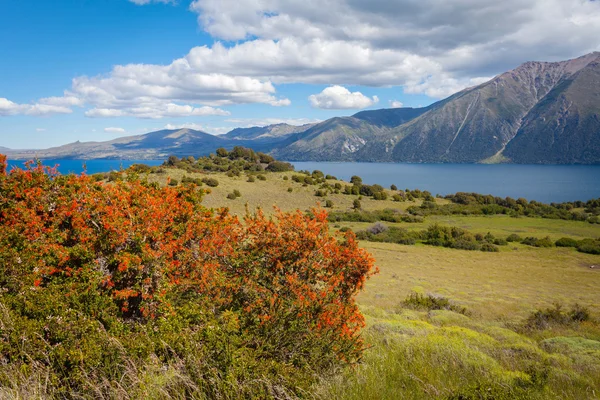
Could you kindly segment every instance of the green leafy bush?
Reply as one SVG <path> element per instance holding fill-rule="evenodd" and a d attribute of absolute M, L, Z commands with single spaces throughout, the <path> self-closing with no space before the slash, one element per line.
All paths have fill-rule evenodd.
<path fill-rule="evenodd" d="M 577 247 L 579 243 L 577 240 L 571 238 L 565 237 L 559 239 L 555 242 L 555 246 L 560 247 Z"/>
<path fill-rule="evenodd" d="M 400 304 L 404 307 L 420 310 L 425 310 L 429 311 L 436 310 L 449 310 L 460 314 L 467 315 L 469 311 L 464 307 L 453 304 L 449 299 L 441 296 L 435 296 L 431 294 L 424 295 L 419 293 L 413 292 Z"/>
<path fill-rule="evenodd" d="M 219 183 L 217 179 L 213 178 L 206 178 L 202 179 L 202 181 L 203 183 L 210 187 L 215 187 L 219 186 Z"/>
<path fill-rule="evenodd" d="M 510 234 L 506 239 L 506 241 L 510 243 L 513 242 L 517 242 L 519 243 L 523 241 L 523 240 L 519 235 L 515 234 Z"/>
<path fill-rule="evenodd" d="M 600 254 L 600 240 L 586 239 L 584 239 L 579 242 L 577 246 L 577 250 L 584 253 L 591 254 L 596 254 L 596 255 Z"/>

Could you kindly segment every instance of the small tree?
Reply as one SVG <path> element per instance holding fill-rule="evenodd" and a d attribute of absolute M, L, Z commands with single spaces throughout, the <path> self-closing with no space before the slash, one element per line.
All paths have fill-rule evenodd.
<path fill-rule="evenodd" d="M 390 186 L 390 188 L 391 190 L 396 191 L 398 190 L 397 186 L 393 184 Z"/>
<path fill-rule="evenodd" d="M 353 209 L 357 210 L 362 208 L 361 205 L 361 204 L 360 200 L 356 199 L 353 202 Z"/>
<path fill-rule="evenodd" d="M 357 185 L 358 186 L 362 185 L 362 178 L 359 177 L 359 176 L 353 175 L 355 176 L 352 176 L 350 181 L 353 185 Z"/>

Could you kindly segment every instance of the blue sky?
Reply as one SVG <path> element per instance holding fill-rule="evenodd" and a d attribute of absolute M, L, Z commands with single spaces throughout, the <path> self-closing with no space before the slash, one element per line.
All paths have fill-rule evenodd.
<path fill-rule="evenodd" d="M 77 141 L 99 141 L 166 128 L 191 127 L 219 135 L 235 127 L 284 122 L 301 124 L 354 113 L 360 110 L 398 106 L 421 107 L 532 59 L 551 61 L 570 58 L 600 49 L 600 2 L 577 0 L 508 0 L 500 4 L 491 0 L 456 0 L 442 3 L 437 0 L 371 0 L 334 0 L 327 2 L 312 0 L 52 0 L 3 0 L 0 7 L 0 146 L 15 148 L 42 148 Z"/>

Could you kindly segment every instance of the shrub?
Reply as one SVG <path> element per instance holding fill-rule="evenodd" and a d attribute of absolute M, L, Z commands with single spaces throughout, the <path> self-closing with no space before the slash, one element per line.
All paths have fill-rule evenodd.
<path fill-rule="evenodd" d="M 402 306 L 410 308 L 430 311 L 435 310 L 450 310 L 464 315 L 468 315 L 468 310 L 464 307 L 453 304 L 450 300 L 444 297 L 431 295 L 432 294 L 425 295 L 413 292 L 401 303 Z"/>
<path fill-rule="evenodd" d="M 267 164 L 271 165 L 271 164 L 276 162 L 274 158 L 271 156 L 267 154 L 261 152 L 257 152 L 257 155 L 260 163 Z M 287 163 L 278 162 L 278 163 L 287 164 Z M 274 171 L 277 172 L 284 172 L 282 171 Z M 288 165 L 291 166 L 291 164 Z M 275 170 L 270 170 L 273 171 Z"/>
<path fill-rule="evenodd" d="M 483 243 L 481 246 L 480 250 L 486 252 L 499 252 L 499 248 L 493 244 L 489 243 Z"/>
<path fill-rule="evenodd" d="M 262 181 L 266 181 L 267 179 L 265 175 L 259 174 L 261 175 L 257 175 L 257 179 L 261 180 Z"/>
<path fill-rule="evenodd" d="M 217 180 L 213 178 L 206 178 L 202 179 L 202 181 L 203 183 L 210 187 L 217 187 L 219 184 L 218 180 Z"/>
<path fill-rule="evenodd" d="M 380 222 L 377 222 L 377 223 L 368 228 L 367 229 L 366 231 L 371 234 L 374 235 L 376 235 L 387 231 L 388 229 L 388 227 Z"/>
<path fill-rule="evenodd" d="M 353 202 L 353 209 L 354 209 L 358 210 L 362 208 L 360 200 L 356 199 Z"/>
<path fill-rule="evenodd" d="M 579 241 L 577 248 L 578 251 L 581 252 L 589 254 L 600 254 L 600 240 L 586 239 Z"/>
<path fill-rule="evenodd" d="M 533 312 L 527 319 L 525 323 L 525 326 L 530 329 L 547 329 L 557 325 L 565 325 L 587 321 L 591 319 L 589 309 L 576 303 L 572 307 L 568 312 L 564 310 L 562 305 L 559 303 L 555 303 L 552 308 L 540 309 Z"/>
<path fill-rule="evenodd" d="M 294 192 L 293 191 L 293 188 L 292 187 L 288 187 L 287 191 L 290 193 Z"/>
<path fill-rule="evenodd" d="M 396 185 L 393 184 L 390 186 L 390 190 L 397 191 L 398 189 Z"/>
<path fill-rule="evenodd" d="M 228 199 L 234 200 L 238 197 L 233 193 L 229 193 L 227 196 Z"/>
<path fill-rule="evenodd" d="M 570 238 L 564 237 L 559 239 L 555 242 L 555 246 L 560 247 L 577 247 L 579 242 L 577 240 Z"/>
<path fill-rule="evenodd" d="M 383 191 L 379 192 L 375 192 L 373 195 L 373 198 L 376 200 L 386 200 L 388 197 L 387 193 Z"/>
<path fill-rule="evenodd" d="M 527 237 L 521 242 L 524 244 L 536 247 L 551 247 L 555 246 L 551 239 L 547 236 L 547 237 L 539 239 L 535 237 Z"/>
<path fill-rule="evenodd" d="M 251 182 L 249 183 L 255 182 L 255 180 L 254 176 L 249 176 L 247 180 L 247 182 Z"/>
<path fill-rule="evenodd" d="M 324 190 L 319 190 L 315 191 L 315 196 L 319 197 L 323 197 L 327 196 L 327 192 Z"/>
<path fill-rule="evenodd" d="M 288 179 L 289 181 L 289 177 L 286 175 L 284 175 L 283 178 L 283 180 L 287 181 Z"/>
<path fill-rule="evenodd" d="M 236 197 L 241 197 L 241 192 L 239 190 L 235 189 L 234 188 L 233 193 L 235 196 Z"/>
<path fill-rule="evenodd" d="M 460 239 L 455 241 L 451 242 L 449 247 L 456 249 L 469 250 L 473 251 L 476 250 L 483 250 L 483 246 L 478 243 L 478 242 L 470 240 Z"/>
<path fill-rule="evenodd" d="M 358 186 L 362 185 L 362 178 L 361 178 L 358 176 L 355 175 L 351 177 L 350 182 L 351 183 Z"/>
<path fill-rule="evenodd" d="M 333 208 L 334 204 L 332 200 L 326 200 L 325 207 L 329 208 Z"/>
<path fill-rule="evenodd" d="M 286 162 L 276 161 L 271 161 L 267 167 L 266 168 L 267 171 L 274 172 L 283 172 L 294 171 L 294 166 L 291 164 Z"/>
<path fill-rule="evenodd" d="M 0 324 L 11 328 L 2 332 L 1 358 L 10 362 L 0 364 L 0 385 L 25 385 L 36 376 L 44 376 L 51 398 L 131 398 L 151 382 L 154 371 L 161 398 L 292 398 L 304 395 L 316 376 L 359 360 L 364 348 L 359 332 L 364 322 L 353 299 L 373 272 L 373 261 L 349 232 L 341 241 L 329 234 L 326 212 L 313 209 L 311 218 L 299 212 L 268 218 L 260 211 L 241 220 L 222 210 L 217 213 L 201 206 L 202 192 L 187 186 L 161 188 L 135 179 L 109 184 L 97 183 L 87 176 L 57 176 L 52 170 L 37 167 L 0 176 L 0 275 L 2 282 Z"/>
<path fill-rule="evenodd" d="M 513 242 L 522 242 L 523 240 L 519 235 L 515 234 L 510 234 L 506 239 L 506 241 L 510 243 Z"/>
<path fill-rule="evenodd" d="M 179 185 L 179 181 L 175 179 L 170 179 L 168 183 L 169 186 L 177 186 Z"/>

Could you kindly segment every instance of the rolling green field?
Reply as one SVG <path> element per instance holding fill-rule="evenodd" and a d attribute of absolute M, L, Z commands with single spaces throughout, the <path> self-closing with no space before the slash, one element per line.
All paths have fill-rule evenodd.
<path fill-rule="evenodd" d="M 308 397 L 331 399 L 587 399 L 600 398 L 600 269 L 590 267 L 600 263 L 600 256 L 580 253 L 572 248 L 538 248 L 516 243 L 501 247 L 499 252 L 489 253 L 429 246 L 420 244 L 408 246 L 390 243 L 360 242 L 374 256 L 380 273 L 371 279 L 358 300 L 368 323 L 363 335 L 371 346 L 362 363 L 332 376 L 323 378 Z M 315 186 L 303 186 L 288 179 L 294 173 L 268 173 L 266 181 L 247 182 L 247 177 L 229 177 L 224 174 L 210 174 L 220 182 L 203 201 L 207 207 L 228 207 L 233 214 L 241 215 L 258 207 L 271 214 L 276 206 L 285 211 L 306 210 L 332 199 L 334 211 L 350 211 L 356 195 L 330 194 L 324 198 L 315 196 Z M 525 217 L 437 215 L 426 217 L 424 222 L 385 224 L 420 231 L 435 223 L 463 228 L 475 233 L 491 233 L 499 238 L 514 233 L 524 236 L 583 239 L 600 237 L 600 226 L 584 222 Z M 586 321 L 549 323 L 534 328 L 527 321 L 534 311 L 549 308 L 558 303 L 564 308 L 556 315 L 568 315 L 570 307 L 577 303 L 590 311 L 591 319 Z M 412 293 L 444 297 L 468 311 L 464 314 L 444 309 L 419 309 L 401 304 Z M 408 202 L 378 201 L 366 197 L 361 199 L 363 210 L 395 209 L 403 210 L 421 201 Z M 372 223 L 339 222 L 330 224 L 332 231 L 346 226 L 356 231 L 370 227 Z M 169 170 L 170 177 L 181 180 L 182 176 L 201 177 L 205 175 Z M 166 176 L 150 175 L 150 179 L 166 185 Z M 242 197 L 232 200 L 225 197 L 236 188 Z M 448 203 L 443 199 L 435 199 L 438 204 Z"/>

